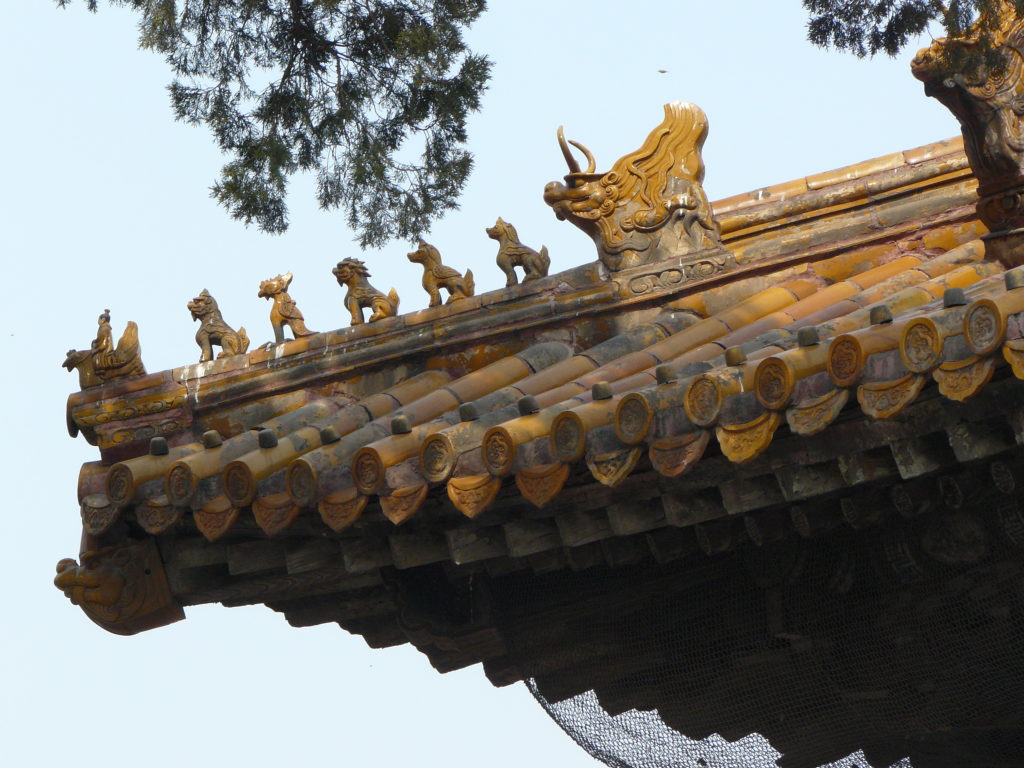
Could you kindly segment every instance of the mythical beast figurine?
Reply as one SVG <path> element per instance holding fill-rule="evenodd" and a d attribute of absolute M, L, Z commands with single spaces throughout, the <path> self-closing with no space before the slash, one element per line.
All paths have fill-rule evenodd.
<path fill-rule="evenodd" d="M 487 236 L 499 242 L 499 250 L 496 258 L 497 264 L 506 276 L 506 288 L 518 284 L 515 267 L 521 267 L 524 271 L 523 283 L 547 276 L 550 265 L 550 259 L 546 246 L 542 246 L 540 252 L 523 245 L 514 226 L 499 217 L 494 226 L 485 229 Z"/>
<path fill-rule="evenodd" d="M 417 250 L 406 255 L 409 261 L 423 265 L 424 271 L 422 283 L 430 298 L 429 307 L 441 305 L 440 289 L 445 289 L 449 292 L 448 304 L 474 295 L 475 286 L 472 270 L 467 270 L 464 276 L 454 269 L 443 264 L 438 249 L 420 238 Z"/>
<path fill-rule="evenodd" d="M 313 335 L 317 332 L 308 329 L 305 325 L 303 315 L 287 291 L 293 279 L 292 272 L 287 272 L 274 278 L 262 281 L 259 288 L 258 297 L 273 299 L 270 319 L 275 335 L 275 343 L 280 343 L 284 341 L 284 328 L 287 324 L 296 339 L 305 336 Z"/>
<path fill-rule="evenodd" d="M 142 542 L 130 541 L 81 553 L 81 564 L 72 559 L 64 559 L 57 563 L 54 584 L 95 623 L 114 634 L 129 635 L 184 619 L 184 613 L 171 594 L 161 559 L 153 538 Z"/>
<path fill-rule="evenodd" d="M 112 380 L 146 374 L 141 358 L 141 351 L 138 336 L 138 327 L 135 322 L 129 321 L 115 348 L 110 320 L 110 309 L 105 309 L 98 319 L 98 328 L 96 337 L 88 350 L 69 350 L 63 365 L 69 372 L 76 368 L 79 373 L 79 382 L 82 389 L 99 385 Z"/>
<path fill-rule="evenodd" d="M 386 296 L 367 282 L 370 274 L 363 261 L 353 258 L 344 258 L 332 271 L 340 286 L 346 287 L 345 305 L 351 314 L 351 325 L 359 325 L 364 323 L 362 308 L 370 308 L 371 312 L 368 322 L 373 322 L 397 315 L 399 296 L 393 287 Z"/>
<path fill-rule="evenodd" d="M 248 350 L 249 342 L 245 329 L 240 327 L 236 333 L 224 320 L 215 299 L 205 289 L 187 305 L 193 320 L 200 320 L 200 325 L 195 338 L 201 349 L 200 362 L 205 362 L 213 359 L 212 346 L 217 345 L 221 347 L 221 352 L 217 358 L 244 353 Z"/>
<path fill-rule="evenodd" d="M 708 131 L 707 117 L 698 106 L 684 102 L 666 104 L 664 121 L 651 132 L 640 149 L 618 160 L 607 173 L 595 173 L 595 158 L 584 145 L 575 141 L 566 142 L 562 128 L 558 132 L 559 143 L 570 170 L 563 183 L 551 182 L 545 186 L 544 197 L 559 219 L 566 219 L 591 236 L 597 246 L 599 258 L 608 269 L 614 271 L 665 260 L 720 246 L 720 233 L 702 186 L 704 167 L 700 152 Z M 588 169 L 581 172 L 568 144 L 579 149 L 588 159 Z"/>

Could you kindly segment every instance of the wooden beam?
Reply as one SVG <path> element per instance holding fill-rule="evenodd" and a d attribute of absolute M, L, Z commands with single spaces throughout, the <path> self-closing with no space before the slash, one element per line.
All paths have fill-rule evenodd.
<path fill-rule="evenodd" d="M 340 540 L 344 565 L 347 571 L 354 574 L 365 573 L 374 571 L 381 567 L 393 565 L 391 551 L 386 538 L 361 538 L 345 538 Z"/>
<path fill-rule="evenodd" d="M 961 462 L 968 462 L 997 455 L 1016 447 L 1012 429 L 1004 418 L 994 418 L 983 422 L 958 422 L 946 429 L 948 439 L 957 460 Z"/>
<path fill-rule="evenodd" d="M 562 542 L 568 547 L 578 547 L 604 539 L 613 535 L 606 515 L 601 511 L 592 511 L 566 512 L 556 516 L 555 520 Z"/>
<path fill-rule="evenodd" d="M 779 504 L 783 502 L 784 498 L 778 483 L 773 475 L 764 475 L 750 478 L 740 478 L 722 483 L 719 487 L 726 512 L 733 515 L 744 513 Z"/>
<path fill-rule="evenodd" d="M 388 537 L 388 541 L 391 552 L 393 564 L 399 569 L 406 569 L 437 562 L 447 561 L 449 557 L 449 550 L 444 536 L 439 533 L 421 531 L 395 534 Z"/>
<path fill-rule="evenodd" d="M 233 576 L 245 575 L 286 568 L 286 543 L 282 540 L 253 541 L 231 544 L 228 548 L 228 565 L 229 573 Z"/>
<path fill-rule="evenodd" d="M 510 556 L 519 557 L 525 557 L 560 548 L 562 544 L 557 527 L 553 520 L 531 520 L 525 519 L 506 523 L 503 527 L 506 543 Z"/>
<path fill-rule="evenodd" d="M 449 550 L 453 561 L 459 565 L 508 555 L 508 550 L 505 543 L 504 536 L 500 527 L 480 527 L 465 529 L 452 529 L 445 532 Z"/>
<path fill-rule="evenodd" d="M 618 536 L 625 536 L 633 534 L 642 533 L 666 526 L 666 518 L 663 505 L 660 499 L 655 498 L 634 503 L 622 502 L 609 505 L 606 511 L 609 525 L 613 533 Z"/>
<path fill-rule="evenodd" d="M 901 477 L 905 479 L 910 479 L 939 470 L 943 467 L 953 464 L 956 460 L 945 432 L 934 432 L 930 434 L 895 441 L 889 445 Z"/>
<path fill-rule="evenodd" d="M 286 552 L 286 569 L 289 574 L 307 572 L 325 566 L 342 558 L 341 548 L 337 540 L 324 537 L 288 542 Z"/>
<path fill-rule="evenodd" d="M 849 486 L 894 479 L 898 478 L 899 473 L 891 451 L 887 445 L 857 453 L 838 456 L 838 466 L 843 479 Z"/>
<path fill-rule="evenodd" d="M 721 496 L 716 489 L 712 488 L 703 491 L 687 493 L 667 493 L 661 498 L 666 522 L 670 525 L 681 528 L 690 526 L 718 518 L 725 514 Z"/>
<path fill-rule="evenodd" d="M 774 473 L 784 498 L 788 501 L 800 501 L 818 497 L 845 487 L 846 483 L 841 473 L 837 462 L 831 461 L 809 465 L 793 464 L 780 468 Z"/>

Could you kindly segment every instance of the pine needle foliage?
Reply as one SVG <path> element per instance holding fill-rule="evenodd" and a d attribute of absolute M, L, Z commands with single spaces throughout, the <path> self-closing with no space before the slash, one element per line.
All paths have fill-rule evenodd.
<path fill-rule="evenodd" d="M 468 50 L 462 34 L 486 8 L 485 0 L 106 0 L 139 12 L 139 46 L 163 54 L 175 74 L 169 89 L 173 111 L 179 120 L 209 127 L 219 148 L 230 157 L 211 193 L 237 219 L 273 234 L 288 229 L 287 186 L 292 173 L 306 171 L 316 174 L 318 202 L 323 209 L 342 208 L 362 247 L 378 247 L 393 238 L 411 239 L 425 232 L 444 212 L 457 207 L 457 197 L 471 172 L 472 158 L 465 146 L 467 114 L 477 111 L 490 74 L 489 59 Z M 88 10 L 96 11 L 100 0 L 85 0 Z M 74 0 L 55 0 L 63 7 Z"/>
<path fill-rule="evenodd" d="M 808 39 L 818 46 L 850 52 L 859 57 L 873 56 L 879 52 L 895 57 L 913 38 L 924 32 L 933 24 L 939 24 L 950 39 L 963 38 L 975 21 L 980 20 L 978 28 L 970 30 L 978 36 L 972 47 L 956 49 L 960 54 L 976 60 L 972 62 L 1000 66 L 991 45 L 992 34 L 999 19 L 998 14 L 992 12 L 1003 6 L 1013 6 L 1019 14 L 1024 12 L 1024 0 L 950 0 L 947 4 L 936 0 L 803 0 L 803 6 L 809 12 Z"/>

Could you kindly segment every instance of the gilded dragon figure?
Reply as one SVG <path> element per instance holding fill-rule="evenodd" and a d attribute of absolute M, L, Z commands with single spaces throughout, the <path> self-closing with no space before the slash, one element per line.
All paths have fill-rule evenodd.
<path fill-rule="evenodd" d="M 591 152 L 579 142 L 566 140 L 561 127 L 558 132 L 558 140 L 570 171 L 564 182 L 548 182 L 543 197 L 559 219 L 566 219 L 591 236 L 597 246 L 599 258 L 608 269 L 614 271 L 665 260 L 720 246 L 719 230 L 702 186 L 704 171 L 701 149 L 708 132 L 707 117 L 698 106 L 684 102 L 665 104 L 663 122 L 650 133 L 640 149 L 618 160 L 607 173 L 595 173 L 596 162 Z M 587 157 L 588 167 L 582 172 L 571 150 L 570 143 Z"/>

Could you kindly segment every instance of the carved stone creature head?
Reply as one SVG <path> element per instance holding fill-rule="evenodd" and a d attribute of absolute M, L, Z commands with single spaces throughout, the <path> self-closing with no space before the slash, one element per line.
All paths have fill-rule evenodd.
<path fill-rule="evenodd" d="M 441 260 L 440 254 L 437 248 L 421 239 L 418 242 L 418 250 L 408 253 L 407 257 L 410 262 L 421 264 L 433 265 L 440 264 Z"/>
<path fill-rule="evenodd" d="M 513 225 L 505 221 L 500 217 L 498 217 L 494 226 L 484 229 L 489 238 L 499 241 L 504 240 L 519 242 L 517 231 Z"/>
<path fill-rule="evenodd" d="M 292 273 L 290 271 L 267 280 L 261 281 L 258 294 L 258 297 L 269 299 L 278 294 L 287 291 L 293 279 Z"/>
<path fill-rule="evenodd" d="M 557 135 L 570 171 L 564 178 L 566 183 L 550 182 L 545 186 L 544 197 L 559 219 L 566 219 L 591 236 L 597 246 L 599 257 L 608 269 L 617 270 L 668 259 L 719 246 L 719 232 L 701 184 L 704 174 L 701 150 L 708 131 L 707 117 L 698 106 L 684 102 L 666 104 L 664 121 L 651 132 L 640 149 L 618 160 L 607 173 L 596 173 L 594 156 L 580 142 L 566 142 L 561 127 Z M 568 145 L 578 147 L 588 160 L 587 171 L 581 171 Z"/>
<path fill-rule="evenodd" d="M 193 320 L 199 320 L 211 314 L 220 311 L 216 301 L 205 288 L 201 293 L 187 304 Z"/>
<path fill-rule="evenodd" d="M 370 274 L 363 261 L 353 258 L 347 257 L 337 264 L 332 272 L 341 285 L 351 284 L 361 278 L 364 279 L 368 278 Z"/>

